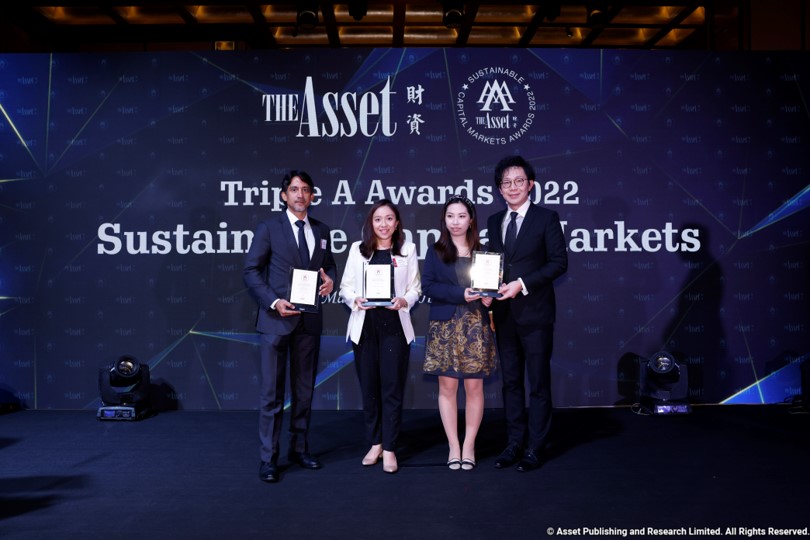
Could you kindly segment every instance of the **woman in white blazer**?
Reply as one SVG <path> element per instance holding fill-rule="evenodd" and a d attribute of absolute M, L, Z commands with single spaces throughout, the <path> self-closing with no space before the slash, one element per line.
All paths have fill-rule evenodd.
<path fill-rule="evenodd" d="M 339 297 L 351 308 L 347 331 L 347 340 L 351 340 L 358 377 L 362 393 L 366 437 L 371 447 L 362 461 L 363 466 L 374 465 L 383 457 L 383 471 L 394 474 L 398 469 L 395 453 L 401 422 L 404 387 L 406 381 L 411 343 L 415 338 L 410 312 L 420 297 L 421 289 L 416 246 L 405 239 L 398 209 L 390 200 L 384 199 L 374 204 L 367 215 L 362 232 L 363 239 L 352 244 L 341 281 Z M 363 280 L 368 264 L 390 264 L 393 268 L 394 290 L 390 306 L 365 306 Z"/>

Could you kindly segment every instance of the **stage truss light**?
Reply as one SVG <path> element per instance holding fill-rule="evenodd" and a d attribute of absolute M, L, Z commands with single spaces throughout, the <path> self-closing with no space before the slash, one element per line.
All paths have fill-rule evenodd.
<path fill-rule="evenodd" d="M 356 21 L 361 21 L 367 14 L 368 7 L 366 0 L 357 0 L 348 2 L 348 11 L 350 16 Z"/>
<path fill-rule="evenodd" d="M 464 17 L 464 6 L 463 2 L 451 1 L 443 2 L 443 23 L 447 28 L 456 29 L 461 27 Z"/>
<path fill-rule="evenodd" d="M 318 2 L 309 0 L 303 1 L 299 0 L 296 4 L 297 8 L 296 25 L 296 30 L 310 31 L 315 29 L 318 23 Z"/>
<path fill-rule="evenodd" d="M 607 3 L 603 0 L 592 0 L 586 5 L 587 15 L 587 24 L 594 28 L 604 28 L 607 24 L 608 20 L 608 16 L 607 12 L 608 8 Z"/>

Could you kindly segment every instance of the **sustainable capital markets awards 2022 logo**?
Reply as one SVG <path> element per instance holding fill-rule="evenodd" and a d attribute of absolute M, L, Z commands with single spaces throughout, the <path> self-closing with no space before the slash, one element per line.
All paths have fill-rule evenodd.
<path fill-rule="evenodd" d="M 521 74 L 509 68 L 497 67 L 485 67 L 471 73 L 465 80 L 456 96 L 456 115 L 462 128 L 471 136 L 480 142 L 492 145 L 504 145 L 514 142 L 528 132 L 535 119 L 536 101 L 534 93 L 527 81 Z"/>

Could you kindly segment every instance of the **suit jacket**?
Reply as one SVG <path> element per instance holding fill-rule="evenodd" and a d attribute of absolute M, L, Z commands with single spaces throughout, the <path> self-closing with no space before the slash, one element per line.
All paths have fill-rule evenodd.
<path fill-rule="evenodd" d="M 402 248 L 403 256 L 395 256 L 394 281 L 395 295 L 405 299 L 408 305 L 398 311 L 403 330 L 408 343 L 416 339 L 410 316 L 410 311 L 417 303 L 421 294 L 421 288 L 419 277 L 418 259 L 416 253 L 416 246 L 411 242 L 406 241 Z M 362 296 L 363 286 L 364 264 L 370 260 L 362 256 L 359 249 L 361 241 L 352 243 L 340 285 L 340 297 L 352 310 L 349 318 L 346 337 L 355 343 L 359 343 L 365 318 L 366 311 L 358 308 L 355 303 L 355 299 Z M 382 306 L 375 309 L 387 309 Z"/>
<path fill-rule="evenodd" d="M 557 212 L 532 204 L 529 208 L 518 233 L 514 251 L 511 255 L 505 255 L 503 281 L 507 283 L 521 277 L 528 292 L 527 296 L 520 293 L 514 298 L 504 301 L 494 300 L 491 306 L 496 324 L 506 316 L 507 309 L 511 309 L 517 323 L 523 325 L 539 325 L 555 323 L 556 302 L 553 284 L 554 280 L 566 272 L 568 263 L 566 244 Z M 488 221 L 489 250 L 503 253 L 502 224 L 507 210 L 503 210 L 491 216 Z"/>
<path fill-rule="evenodd" d="M 448 320 L 452 318 L 458 305 L 462 305 L 467 303 L 464 297 L 465 287 L 460 285 L 458 279 L 454 263 L 444 263 L 437 253 L 434 247 L 427 251 L 422 274 L 422 289 L 425 295 L 430 297 L 430 303 L 429 320 Z M 478 306 L 486 313 L 486 309 L 480 302 L 476 301 Z"/>
<path fill-rule="evenodd" d="M 297 245 L 296 237 L 286 212 L 260 223 L 257 227 L 244 263 L 243 272 L 244 282 L 259 305 L 256 326 L 257 332 L 284 335 L 290 334 L 299 322 L 298 316 L 283 317 L 270 306 L 278 299 L 287 299 L 289 294 L 290 267 L 303 268 Z M 316 242 L 307 269 L 314 270 L 321 268 L 336 282 L 336 267 L 331 250 L 330 228 L 309 215 L 308 219 Z M 320 310 L 317 314 L 304 313 L 299 316 L 306 318 L 309 333 L 320 333 L 322 329 L 322 314 Z"/>

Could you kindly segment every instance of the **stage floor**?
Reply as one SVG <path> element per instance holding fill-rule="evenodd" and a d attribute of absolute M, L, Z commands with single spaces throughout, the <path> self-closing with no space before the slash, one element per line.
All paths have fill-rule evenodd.
<path fill-rule="evenodd" d="M 810 414 L 790 414 L 787 406 L 704 406 L 682 416 L 638 416 L 626 408 L 557 410 L 546 465 L 531 473 L 494 469 L 493 462 L 505 442 L 501 409 L 487 410 L 477 449 L 478 467 L 470 471 L 448 471 L 446 443 L 437 411 L 405 411 L 398 474 L 385 475 L 380 466 L 364 468 L 359 463 L 365 452 L 359 411 L 314 411 L 310 448 L 324 462 L 324 469 L 310 472 L 282 461 L 282 479 L 275 485 L 258 481 L 257 412 L 166 412 L 139 422 L 98 421 L 92 411 L 24 411 L 0 415 L 0 539 L 243 539 L 336 538 L 430 539 L 547 538 L 580 529 L 576 536 L 610 538 L 665 535 L 648 529 L 684 529 L 676 537 L 693 537 L 719 530 L 728 538 L 766 537 L 747 534 L 740 528 L 808 528 L 807 491 L 810 486 Z"/>

